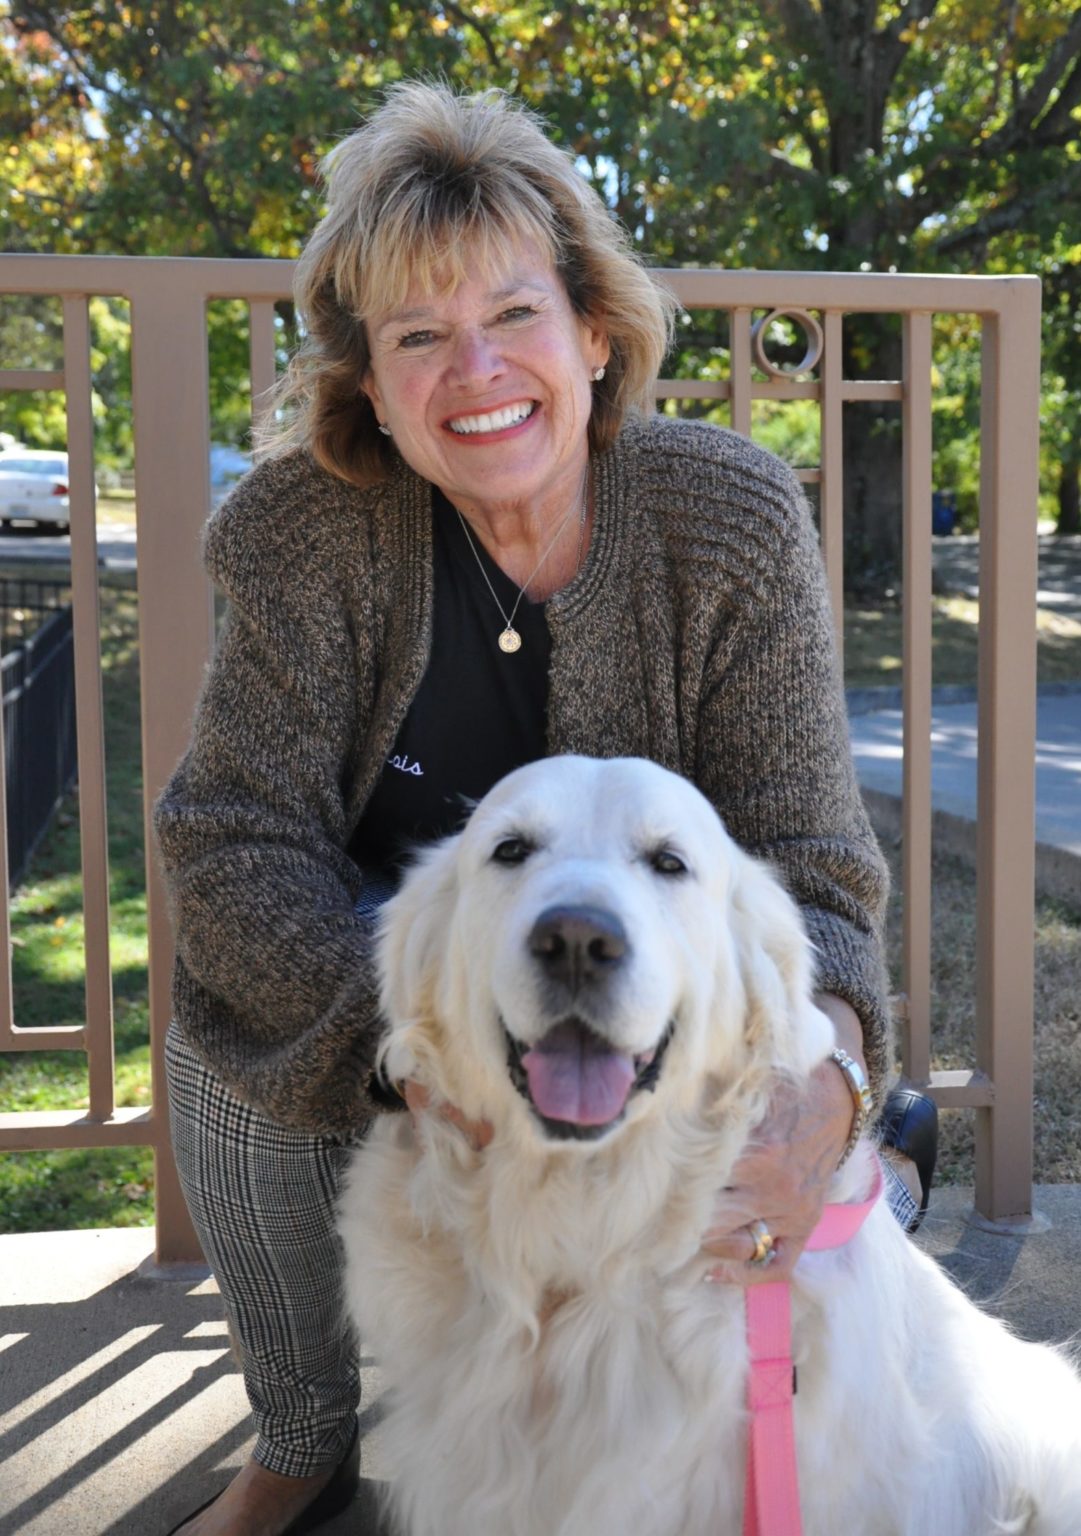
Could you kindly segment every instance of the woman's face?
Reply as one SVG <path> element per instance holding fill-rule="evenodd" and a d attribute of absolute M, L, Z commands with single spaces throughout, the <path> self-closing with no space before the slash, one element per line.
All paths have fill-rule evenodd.
<path fill-rule="evenodd" d="M 540 511 L 561 509 L 574 494 L 588 458 L 587 432 L 592 400 L 592 372 L 609 359 L 607 336 L 573 313 L 564 286 L 546 254 L 523 244 L 505 268 L 481 270 L 452 289 L 430 292 L 414 283 L 400 309 L 373 317 L 368 324 L 372 361 L 362 385 L 406 462 L 464 510 L 516 506 Z"/>

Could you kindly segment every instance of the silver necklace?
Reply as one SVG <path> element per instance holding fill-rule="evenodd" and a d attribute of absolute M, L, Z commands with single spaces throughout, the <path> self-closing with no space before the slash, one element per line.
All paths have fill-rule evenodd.
<path fill-rule="evenodd" d="M 488 576 L 475 545 L 467 523 L 459 509 L 455 507 L 462 529 L 489 591 L 504 621 L 504 628 L 499 635 L 497 643 L 504 653 L 512 654 L 518 651 L 522 644 L 521 636 L 514 626 L 514 620 L 526 590 L 541 569 L 575 510 L 573 505 L 560 521 L 554 534 L 531 572 L 519 589 L 518 595 L 509 615 L 505 611 Z M 574 575 L 580 568 L 584 538 L 588 492 L 588 467 L 584 476 L 579 513 L 580 526 Z"/>

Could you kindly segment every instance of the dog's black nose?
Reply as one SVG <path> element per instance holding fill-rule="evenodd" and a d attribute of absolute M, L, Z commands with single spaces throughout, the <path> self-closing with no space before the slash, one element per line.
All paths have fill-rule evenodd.
<path fill-rule="evenodd" d="M 604 910 L 585 906 L 554 906 L 545 910 L 535 922 L 529 936 L 530 952 L 541 964 L 547 974 L 573 990 L 586 981 L 600 979 L 623 960 L 628 948 L 625 930 L 616 916 Z"/>

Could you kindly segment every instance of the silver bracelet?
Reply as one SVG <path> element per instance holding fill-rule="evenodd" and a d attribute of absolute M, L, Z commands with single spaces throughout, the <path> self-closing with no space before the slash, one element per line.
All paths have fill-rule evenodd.
<path fill-rule="evenodd" d="M 854 1114 L 849 1136 L 838 1163 L 838 1168 L 844 1164 L 852 1152 L 867 1125 L 874 1107 L 874 1099 L 865 1074 L 859 1063 L 838 1046 L 830 1054 L 830 1059 L 834 1061 L 844 1075 L 853 1100 Z"/>

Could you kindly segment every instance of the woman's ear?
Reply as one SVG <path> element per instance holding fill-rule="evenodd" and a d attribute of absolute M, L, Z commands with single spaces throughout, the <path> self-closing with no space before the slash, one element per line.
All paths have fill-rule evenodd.
<path fill-rule="evenodd" d="M 367 396 L 371 404 L 377 419 L 381 424 L 385 419 L 382 395 L 378 387 L 372 367 L 370 365 L 360 379 L 360 391 Z"/>
<path fill-rule="evenodd" d="M 587 315 L 582 322 L 584 328 L 583 341 L 583 348 L 590 375 L 596 368 L 606 366 L 611 357 L 611 346 L 607 331 L 599 321 Z"/>

